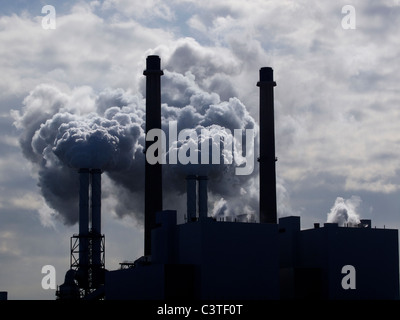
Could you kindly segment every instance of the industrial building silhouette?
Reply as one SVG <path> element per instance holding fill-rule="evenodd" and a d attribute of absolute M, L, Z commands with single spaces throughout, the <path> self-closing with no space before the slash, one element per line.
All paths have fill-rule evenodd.
<path fill-rule="evenodd" d="M 163 210 L 162 199 L 162 164 L 145 164 L 145 202 L 144 255 L 131 263 L 122 263 L 119 270 L 106 270 L 104 262 L 104 239 L 100 226 L 101 171 L 96 168 L 84 168 L 79 171 L 80 180 L 79 233 L 71 238 L 71 269 L 66 273 L 64 283 L 57 289 L 57 299 L 160 300 L 192 301 L 205 300 L 264 300 L 299 299 L 399 299 L 399 265 L 398 230 L 373 228 L 370 220 L 362 220 L 358 225 L 340 226 L 336 223 L 315 224 L 313 229 L 301 230 L 299 216 L 290 216 L 277 219 L 274 120 L 273 69 L 261 68 L 257 85 L 260 89 L 260 148 L 259 152 L 260 200 L 260 221 L 218 221 L 207 214 L 207 183 L 213 183 L 204 176 L 191 175 L 186 177 L 187 193 L 187 218 L 185 223 L 177 224 L 177 210 Z M 146 133 L 153 128 L 161 128 L 161 91 L 160 78 L 163 74 L 159 56 L 147 56 L 146 75 Z M 88 187 L 92 184 L 91 199 L 92 211 L 90 216 Z M 92 216 L 91 229 L 87 219 Z"/>

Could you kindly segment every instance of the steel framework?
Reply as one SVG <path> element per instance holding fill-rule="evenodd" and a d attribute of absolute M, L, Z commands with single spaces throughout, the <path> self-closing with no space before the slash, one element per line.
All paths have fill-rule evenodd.
<path fill-rule="evenodd" d="M 94 291 L 99 288 L 100 285 L 104 284 L 105 260 L 105 236 L 100 234 L 89 232 L 89 235 L 73 235 L 70 240 L 70 249 L 71 253 L 70 258 L 70 263 L 71 269 L 75 270 L 77 274 L 82 277 L 78 280 L 78 284 L 80 291 L 80 297 L 83 298 Z M 81 264 L 79 260 L 79 243 L 81 239 L 86 239 L 88 244 L 88 252 L 87 250 L 88 263 L 86 266 Z M 96 240 L 100 242 L 100 252 L 96 254 L 100 254 L 100 264 L 95 264 L 93 260 L 94 255 L 93 248 L 93 244 Z"/>

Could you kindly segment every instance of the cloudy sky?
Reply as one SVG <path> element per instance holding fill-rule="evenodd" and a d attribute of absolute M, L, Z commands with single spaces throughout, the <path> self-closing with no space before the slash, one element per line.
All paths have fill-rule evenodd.
<path fill-rule="evenodd" d="M 162 79 L 163 125 L 175 119 L 180 127 L 190 126 L 258 129 L 258 70 L 266 65 L 272 67 L 277 85 L 275 89 L 275 111 L 278 201 L 278 216 L 300 215 L 303 228 L 310 228 L 314 222 L 333 221 L 336 213 L 341 220 L 353 221 L 358 218 L 372 219 L 373 226 L 400 228 L 400 131 L 400 62 L 400 4 L 399 0 L 365 1 L 306 1 L 228 0 L 214 1 L 170 0 L 133 1 L 129 0 L 80 1 L 0 0 L 0 248 L 0 291 L 8 291 L 8 299 L 55 299 L 55 290 L 44 290 L 41 285 L 43 265 L 54 265 L 58 285 L 63 283 L 69 264 L 70 237 L 77 232 L 77 174 L 67 148 L 71 132 L 104 134 L 104 138 L 118 139 L 119 157 L 103 175 L 102 227 L 106 241 L 106 269 L 116 269 L 123 260 L 134 260 L 143 254 L 143 229 L 142 155 L 145 95 L 143 73 L 146 57 L 151 54 L 160 55 L 164 75 Z M 251 176 L 241 178 L 215 173 L 210 180 L 209 214 L 237 215 L 237 210 L 252 214 L 257 210 L 257 167 Z M 174 187 L 167 190 L 165 204 L 170 210 L 175 203 L 181 217 L 184 210 L 184 180 L 171 168 L 166 168 L 166 175 Z M 56 11 L 55 25 L 50 25 L 45 5 L 52 5 Z M 354 11 L 341 10 L 349 4 Z"/>

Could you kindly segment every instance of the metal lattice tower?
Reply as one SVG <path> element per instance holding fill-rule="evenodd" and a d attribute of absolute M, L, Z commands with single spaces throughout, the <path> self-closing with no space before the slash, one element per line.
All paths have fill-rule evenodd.
<path fill-rule="evenodd" d="M 91 232 L 87 236 L 77 235 L 73 235 L 70 240 L 70 248 L 71 252 L 70 261 L 70 266 L 72 270 L 75 270 L 76 274 L 76 278 L 80 291 L 80 297 L 83 298 L 97 289 L 104 283 L 105 263 L 105 236 Z M 79 259 L 80 254 L 79 243 L 81 239 L 85 239 L 88 244 L 88 251 L 87 253 L 88 261 L 87 265 L 81 265 Z M 100 242 L 100 263 L 95 263 L 94 254 L 98 254 L 93 251 L 93 244 L 96 240 Z"/>

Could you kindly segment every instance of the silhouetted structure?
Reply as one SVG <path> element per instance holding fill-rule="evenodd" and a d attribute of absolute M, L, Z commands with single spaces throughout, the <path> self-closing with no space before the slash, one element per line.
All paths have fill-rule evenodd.
<path fill-rule="evenodd" d="M 260 89 L 260 98 L 259 102 L 260 106 L 259 110 L 260 128 L 260 146 L 259 167 L 260 219 L 260 223 L 277 223 L 276 185 L 276 173 L 275 164 L 276 160 L 275 151 L 274 107 L 274 94 L 273 89 L 276 84 L 273 78 L 273 70 L 269 67 L 262 67 L 259 72 L 260 80 L 257 84 Z"/>
<path fill-rule="evenodd" d="M 279 299 L 279 261 L 278 228 L 277 224 L 242 223 L 236 222 L 218 222 L 211 218 L 204 218 L 182 224 L 177 224 L 176 211 L 158 211 L 157 220 L 160 226 L 153 230 L 151 262 L 140 259 L 135 262 L 132 268 L 110 271 L 106 275 L 105 299 L 127 299 L 144 300 L 163 299 L 180 301 L 197 300 L 222 300 Z"/>
<path fill-rule="evenodd" d="M 399 263 L 398 230 L 371 228 L 371 220 L 366 225 L 364 219 L 358 226 L 350 227 L 339 227 L 337 223 L 325 223 L 323 227 L 316 225 L 314 229 L 300 230 L 300 217 L 287 217 L 279 219 L 280 274 L 281 284 L 281 299 L 367 299 L 399 299 Z M 354 271 L 347 272 L 347 267 Z M 352 282 L 353 288 L 347 285 Z"/>
<path fill-rule="evenodd" d="M 207 216 L 207 176 L 186 176 L 187 190 L 187 222 L 177 225 L 177 212 L 173 210 L 162 211 L 162 194 L 161 165 L 146 164 L 145 213 L 145 245 L 144 256 L 131 263 L 121 263 L 121 270 L 105 271 L 104 286 L 99 286 L 83 297 L 90 298 L 152 300 L 209 300 L 326 299 L 399 299 L 399 265 L 398 230 L 371 228 L 371 220 L 362 220 L 358 226 L 340 228 L 337 224 L 325 223 L 322 228 L 316 223 L 314 229 L 300 230 L 300 217 L 283 217 L 277 222 L 274 131 L 273 89 L 275 85 L 271 68 L 260 68 L 260 95 L 260 223 L 242 221 L 238 222 L 217 221 Z M 160 61 L 158 56 L 148 56 L 147 67 L 144 73 L 147 77 L 146 132 L 154 128 L 161 128 L 160 97 Z M 64 292 L 65 298 L 75 297 L 75 280 L 82 284 L 78 274 L 82 270 L 90 278 L 86 270 L 91 258 L 80 252 L 77 274 L 69 273 L 59 291 Z M 80 221 L 80 238 L 85 239 L 88 225 L 86 214 L 88 210 L 87 194 L 89 170 L 81 170 Z M 92 200 L 92 211 L 100 207 L 100 203 Z M 87 250 L 88 244 L 81 241 L 79 250 Z M 92 230 L 99 231 L 94 227 L 97 223 L 92 221 Z"/>
<path fill-rule="evenodd" d="M 151 164 L 146 161 L 145 166 L 145 202 L 144 251 L 144 255 L 151 255 L 151 231 L 156 225 L 156 212 L 161 211 L 162 209 L 162 167 L 161 163 Z M 160 68 L 161 65 L 159 56 L 152 55 L 147 57 L 146 64 L 146 69 L 143 73 L 146 77 L 146 136 L 149 131 L 153 129 L 161 129 L 161 77 L 164 73 Z M 146 151 L 154 142 L 146 140 Z"/>
<path fill-rule="evenodd" d="M 104 285 L 105 269 L 104 251 L 105 246 L 104 237 L 101 233 L 101 169 L 94 169 L 82 168 L 78 170 L 79 176 L 79 234 L 71 236 L 71 246 L 70 268 L 65 277 L 65 281 L 56 292 L 56 296 L 60 299 L 73 299 L 78 289 L 79 297 L 85 298 Z"/>
<path fill-rule="evenodd" d="M 64 283 L 62 284 L 58 287 L 57 296 L 59 299 L 68 300 L 77 300 L 81 298 L 81 296 L 80 289 L 76 281 L 76 271 L 72 269 L 71 269 L 67 271 L 65 276 Z"/>
<path fill-rule="evenodd" d="M 160 226 L 153 230 L 151 261 L 139 259 L 128 269 L 110 271 L 106 273 L 105 299 L 164 300 L 239 300 L 318 299 L 390 299 L 397 300 L 399 296 L 399 274 L 398 231 L 393 229 L 366 228 L 362 226 L 352 227 L 340 227 L 336 224 L 325 223 L 323 227 L 304 230 L 300 230 L 300 217 L 291 216 L 279 219 L 279 224 L 268 224 L 216 221 L 211 218 L 201 219 L 183 224 L 177 224 L 176 211 L 164 211 L 157 214 L 157 221 Z M 354 267 L 354 288 L 349 288 L 342 282 L 347 282 L 348 274 L 342 270 L 347 266 Z"/>

